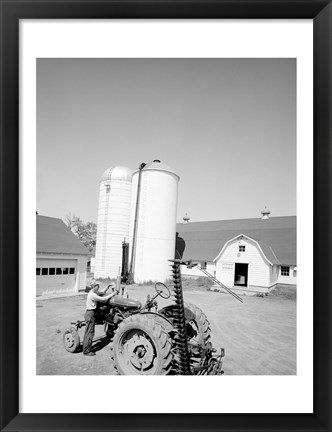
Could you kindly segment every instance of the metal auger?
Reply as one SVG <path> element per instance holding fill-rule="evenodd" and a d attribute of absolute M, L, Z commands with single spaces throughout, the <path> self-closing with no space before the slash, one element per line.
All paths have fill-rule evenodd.
<path fill-rule="evenodd" d="M 168 260 L 173 263 L 172 265 L 172 271 L 173 285 L 174 295 L 176 307 L 174 320 L 174 324 L 177 331 L 177 335 L 175 339 L 179 354 L 179 366 L 181 375 L 190 375 L 189 352 L 188 354 L 187 335 L 185 317 L 184 305 L 182 289 L 181 274 L 180 266 L 181 264 L 181 260 L 174 260 Z"/>

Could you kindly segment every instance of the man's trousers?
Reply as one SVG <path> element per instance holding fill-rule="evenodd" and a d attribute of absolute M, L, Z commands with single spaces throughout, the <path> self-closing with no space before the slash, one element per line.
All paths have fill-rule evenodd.
<path fill-rule="evenodd" d="M 85 322 L 86 322 L 84 338 L 83 343 L 83 353 L 86 354 L 90 352 L 91 350 L 92 343 L 95 332 L 95 310 L 86 310 L 85 317 Z"/>

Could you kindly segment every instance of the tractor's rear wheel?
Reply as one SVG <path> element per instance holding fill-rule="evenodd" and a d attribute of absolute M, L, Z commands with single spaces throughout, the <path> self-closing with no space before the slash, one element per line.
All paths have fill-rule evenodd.
<path fill-rule="evenodd" d="M 111 357 L 118 375 L 166 375 L 170 372 L 172 358 L 170 337 L 153 318 L 138 314 L 129 317 L 122 321 L 114 334 L 114 338 L 111 347 Z"/>
<path fill-rule="evenodd" d="M 205 314 L 200 308 L 193 304 L 189 303 L 185 303 L 184 306 L 192 312 L 194 316 L 194 318 L 188 321 L 187 328 L 187 332 L 193 329 L 193 336 L 190 340 L 190 343 L 195 345 L 196 344 L 201 345 L 203 349 L 212 348 L 211 339 L 211 333 L 210 324 Z M 191 329 L 188 328 L 188 324 L 190 325 Z"/>
<path fill-rule="evenodd" d="M 210 324 L 206 316 L 202 310 L 194 304 L 188 303 L 184 303 L 187 335 L 189 343 L 195 345 L 199 345 L 203 348 L 206 349 L 211 347 L 211 333 Z M 177 307 L 173 305 L 172 306 L 168 306 L 160 310 L 159 313 L 163 315 L 167 318 L 173 320 L 177 315 Z"/>

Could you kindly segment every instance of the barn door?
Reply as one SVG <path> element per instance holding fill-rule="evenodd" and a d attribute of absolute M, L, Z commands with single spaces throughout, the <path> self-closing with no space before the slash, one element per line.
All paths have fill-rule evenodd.
<path fill-rule="evenodd" d="M 239 263 L 235 263 L 234 281 L 234 285 L 239 286 L 247 286 L 248 280 L 248 264 Z"/>

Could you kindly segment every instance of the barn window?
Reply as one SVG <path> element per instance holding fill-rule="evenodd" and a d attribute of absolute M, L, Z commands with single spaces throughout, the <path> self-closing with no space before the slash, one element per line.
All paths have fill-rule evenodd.
<path fill-rule="evenodd" d="M 36 268 L 36 274 L 38 277 L 41 273 L 41 269 L 40 268 Z"/>
<path fill-rule="evenodd" d="M 55 268 L 49 268 L 49 275 L 55 275 Z"/>
<path fill-rule="evenodd" d="M 48 268 L 42 268 L 42 275 L 48 275 Z"/>
<path fill-rule="evenodd" d="M 239 248 L 239 252 L 245 252 L 245 245 L 240 245 Z"/>
<path fill-rule="evenodd" d="M 70 268 L 69 270 L 70 274 L 74 274 L 75 272 L 75 268 Z"/>
<path fill-rule="evenodd" d="M 289 276 L 290 272 L 290 267 L 288 266 L 281 266 L 281 276 Z"/>

